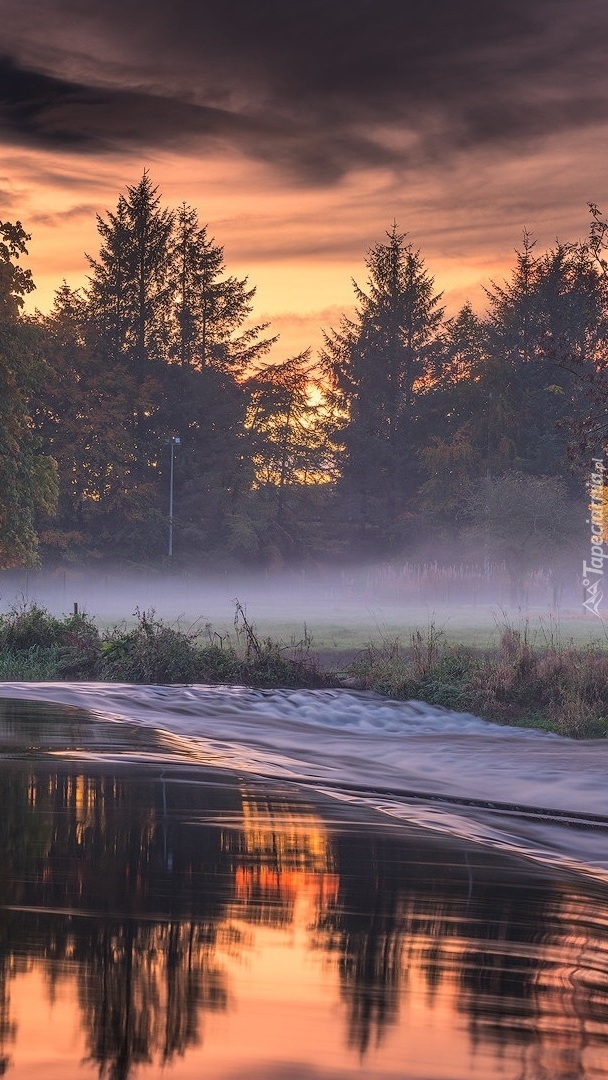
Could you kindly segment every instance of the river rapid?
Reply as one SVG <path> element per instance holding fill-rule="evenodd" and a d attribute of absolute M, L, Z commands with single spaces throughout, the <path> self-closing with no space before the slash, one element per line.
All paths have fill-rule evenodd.
<path fill-rule="evenodd" d="M 39 737 L 33 738 L 27 752 L 111 763 L 152 763 L 160 767 L 214 766 L 252 777 L 292 784 L 338 801 L 360 814 L 390 823 L 405 822 L 488 846 L 550 867 L 608 881 L 608 740 L 577 741 L 542 732 L 494 725 L 467 714 L 461 714 L 420 703 L 390 701 L 373 693 L 344 690 L 262 690 L 221 686 L 155 686 L 79 683 L 4 683 L 0 689 L 1 699 L 55 703 L 73 708 L 80 719 L 69 736 L 63 726 L 58 741 L 39 746 Z M 95 720 L 88 732 L 85 713 Z"/>

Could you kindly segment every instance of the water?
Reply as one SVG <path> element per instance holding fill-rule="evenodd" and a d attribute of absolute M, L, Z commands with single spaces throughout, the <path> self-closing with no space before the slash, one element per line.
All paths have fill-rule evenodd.
<path fill-rule="evenodd" d="M 347 1077 L 463 1080 L 497 1075 L 513 1080 L 581 1080 L 608 1076 L 608 742 L 579 742 L 487 724 L 477 718 L 351 691 L 264 691 L 219 687 L 154 687 L 78 684 L 3 684 L 0 718 L 0 1070 L 19 1077 L 209 1077 L 215 1080 L 343 1080 Z"/>

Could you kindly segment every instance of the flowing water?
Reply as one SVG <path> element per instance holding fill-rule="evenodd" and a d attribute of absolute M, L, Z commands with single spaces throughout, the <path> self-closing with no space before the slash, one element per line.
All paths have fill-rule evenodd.
<path fill-rule="evenodd" d="M 475 717 L 352 691 L 256 691 L 244 688 L 121 686 L 113 684 L 2 684 L 0 705 L 0 1071 L 19 1077 L 200 1077 L 216 1080 L 344 1080 L 348 1077 L 419 1080 L 504 1077 L 510 1080 L 582 1080 L 608 1076 L 608 741 L 575 742 L 558 736 L 486 724 Z"/>

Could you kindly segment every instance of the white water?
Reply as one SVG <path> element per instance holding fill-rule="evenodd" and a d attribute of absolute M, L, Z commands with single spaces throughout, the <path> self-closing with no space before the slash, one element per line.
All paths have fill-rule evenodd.
<path fill-rule="evenodd" d="M 434 708 L 418 702 L 394 702 L 368 692 L 259 690 L 234 687 L 8 683 L 0 685 L 0 697 L 62 703 L 88 710 L 112 722 L 132 721 L 157 733 L 155 759 L 171 764 L 208 764 L 302 784 L 386 816 L 386 821 L 405 820 L 608 881 L 608 740 L 575 741 L 540 732 L 491 725 L 472 716 Z M 122 749 L 103 758 L 137 761 L 141 753 L 130 753 Z"/>

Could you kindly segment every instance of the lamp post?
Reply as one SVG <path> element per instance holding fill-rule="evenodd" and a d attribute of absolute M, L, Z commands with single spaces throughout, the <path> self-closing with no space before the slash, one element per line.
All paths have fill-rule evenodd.
<path fill-rule="evenodd" d="M 173 499 L 174 477 L 174 451 L 175 447 L 180 445 L 181 441 L 180 437 L 174 436 L 169 439 L 164 440 L 170 445 L 170 474 L 169 497 L 169 533 L 168 554 L 170 558 L 173 556 Z"/>

